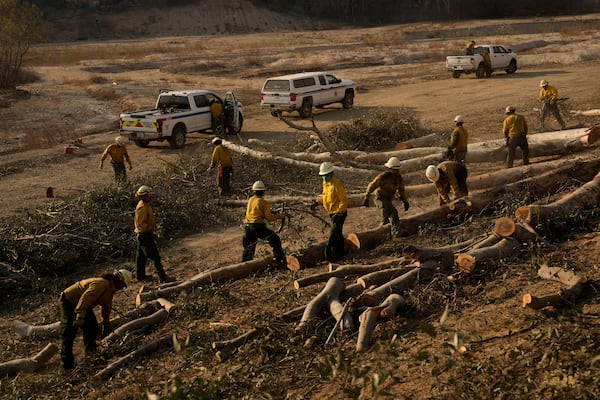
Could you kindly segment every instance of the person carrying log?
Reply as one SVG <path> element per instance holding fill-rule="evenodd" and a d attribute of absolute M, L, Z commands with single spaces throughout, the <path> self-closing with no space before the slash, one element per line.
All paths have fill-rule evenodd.
<path fill-rule="evenodd" d="M 553 86 L 549 85 L 548 81 L 544 80 L 541 80 L 540 85 L 539 100 L 542 104 L 540 114 L 540 124 L 542 131 L 544 128 L 546 115 L 549 113 L 552 113 L 557 121 L 560 125 L 563 130 L 567 127 L 566 126 L 559 111 L 557 102 L 558 98 L 558 90 Z"/>
<path fill-rule="evenodd" d="M 463 117 L 460 115 L 456 115 L 454 119 L 455 127 L 452 131 L 446 159 L 455 161 L 465 166 L 465 160 L 467 152 L 468 133 L 466 129 L 463 127 L 464 121 Z"/>
<path fill-rule="evenodd" d="M 447 204 L 451 202 L 449 195 L 451 189 L 453 193 L 455 200 L 464 197 L 468 196 L 467 177 L 468 175 L 467 168 L 463 165 L 454 161 L 444 161 L 436 166 L 432 165 L 428 166 L 425 173 L 428 180 L 434 183 L 438 194 L 439 205 Z"/>
<path fill-rule="evenodd" d="M 119 184 L 123 183 L 127 180 L 125 162 L 127 162 L 131 171 L 132 165 L 122 136 L 117 136 L 114 143 L 107 146 L 101 155 L 100 165 L 100 169 L 103 169 L 103 164 L 109 155 L 111 159 L 111 164 L 113 168 L 115 181 Z"/>
<path fill-rule="evenodd" d="M 253 259 L 258 239 L 262 239 L 267 240 L 272 249 L 274 254 L 276 267 L 287 267 L 286 257 L 279 236 L 273 231 L 267 227 L 266 222 L 283 219 L 283 216 L 272 212 L 268 201 L 263 198 L 266 188 L 262 181 L 255 181 L 252 187 L 254 194 L 249 200 L 247 205 L 247 209 L 244 221 L 243 252 L 243 256 L 242 261 L 249 261 Z"/>
<path fill-rule="evenodd" d="M 517 147 L 521 147 L 523 161 L 523 165 L 529 165 L 529 152 L 527 136 L 528 128 L 526 120 L 522 115 L 515 113 L 516 109 L 513 105 L 508 105 L 505 110 L 505 114 L 506 116 L 503 122 L 503 133 L 505 137 L 508 150 L 506 162 L 506 168 L 512 168 L 514 159 L 515 152 Z"/>
<path fill-rule="evenodd" d="M 404 211 L 408 211 L 409 206 L 402 177 L 400 173 L 400 160 L 396 157 L 392 157 L 383 165 L 389 169 L 381 173 L 370 182 L 366 190 L 363 206 L 368 207 L 371 192 L 375 194 L 375 200 L 377 205 L 382 208 L 383 218 L 382 225 L 389 224 L 391 218 L 391 232 L 393 237 L 397 236 L 400 224 L 400 221 L 397 210 L 393 204 L 393 200 L 396 196 L 404 203 Z"/>
<path fill-rule="evenodd" d="M 331 218 L 331 224 L 329 240 L 325 250 L 325 257 L 326 261 L 333 262 L 339 261 L 343 258 L 345 241 L 343 234 L 343 226 L 347 216 L 348 200 L 344 185 L 338 178 L 334 176 L 334 166 L 329 162 L 324 162 L 320 165 L 319 174 L 322 178 L 322 195 L 312 203 L 311 208 L 313 211 L 320 205 L 322 205 Z"/>
<path fill-rule="evenodd" d="M 212 139 L 212 143 L 214 146 L 210 165 L 207 170 L 208 172 L 213 168 L 217 167 L 217 183 L 219 194 L 222 196 L 229 196 L 232 194 L 231 185 L 231 178 L 233 174 L 233 163 L 231 153 L 222 143 L 222 137 L 217 136 Z"/>
<path fill-rule="evenodd" d="M 76 366 L 72 347 L 79 327 L 83 329 L 83 339 L 86 357 L 95 353 L 97 347 L 96 338 L 99 332 L 98 324 L 93 309 L 96 305 L 101 305 L 102 325 L 102 335 L 106 336 L 110 331 L 110 316 L 114 294 L 129 285 L 132 279 L 132 272 L 122 269 L 111 273 L 106 273 L 99 277 L 95 277 L 82 280 L 70 286 L 61 292 L 59 299 L 59 307 L 61 311 L 61 327 L 60 325 L 62 367 L 66 370 L 72 369 Z"/>
<path fill-rule="evenodd" d="M 134 194 L 140 199 L 135 209 L 134 224 L 134 231 L 137 237 L 136 262 L 136 277 L 138 281 L 149 279 L 146 275 L 146 263 L 148 259 L 152 260 L 160 282 L 168 282 L 173 280 L 165 274 L 160 255 L 156 246 L 153 232 L 155 228 L 155 222 L 153 210 L 150 204 L 152 197 L 152 188 L 143 184 Z"/>

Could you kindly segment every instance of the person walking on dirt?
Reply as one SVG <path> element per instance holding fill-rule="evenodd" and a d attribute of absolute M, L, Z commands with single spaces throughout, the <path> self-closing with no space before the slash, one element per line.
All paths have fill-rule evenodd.
<path fill-rule="evenodd" d="M 465 166 L 465 160 L 467 152 L 468 133 L 466 129 L 463 127 L 464 121 L 463 117 L 460 115 L 456 115 L 454 119 L 455 127 L 452 132 L 450 138 L 450 143 L 448 147 L 448 155 L 447 159 L 455 161 Z"/>
<path fill-rule="evenodd" d="M 215 99 L 211 99 L 210 108 L 212 124 L 212 128 L 213 132 L 220 132 L 224 129 L 223 122 L 223 116 L 224 118 L 223 110 L 223 106 L 220 102 Z"/>
<path fill-rule="evenodd" d="M 283 216 L 273 212 L 267 200 L 263 197 L 266 190 L 266 187 L 262 181 L 255 181 L 252 187 L 254 194 L 248 201 L 246 213 L 244 221 L 243 252 L 243 256 L 242 261 L 253 260 L 258 239 L 262 239 L 267 240 L 272 249 L 274 254 L 276 267 L 286 267 L 287 263 L 285 254 L 283 250 L 280 238 L 276 233 L 267 227 L 266 222 L 280 220 Z"/>
<path fill-rule="evenodd" d="M 383 209 L 383 216 L 382 225 L 389 224 L 391 218 L 391 232 L 393 238 L 399 235 L 400 221 L 397 210 L 393 204 L 393 199 L 397 197 L 404 203 L 404 211 L 408 211 L 409 206 L 402 177 L 400 173 L 400 160 L 396 157 L 392 157 L 383 165 L 389 169 L 379 174 L 369 184 L 366 190 L 363 206 L 368 207 L 369 205 L 370 194 L 374 192 L 376 204 Z"/>
<path fill-rule="evenodd" d="M 345 240 L 343 234 L 343 226 L 347 216 L 348 200 L 344 186 L 340 180 L 334 176 L 334 166 L 329 162 L 324 162 L 320 165 L 319 174 L 322 178 L 322 194 L 317 200 L 312 203 L 311 208 L 314 211 L 318 205 L 322 205 L 330 217 L 332 223 L 331 225 L 329 239 L 325 251 L 325 258 L 327 261 L 334 262 L 341 260 L 344 255 L 344 250 Z"/>
<path fill-rule="evenodd" d="M 438 201 L 440 206 L 451 202 L 449 195 L 451 189 L 454 196 L 454 200 L 468 196 L 467 178 L 468 176 L 467 168 L 463 165 L 454 161 L 443 161 L 436 166 L 432 164 L 428 166 L 425 173 L 428 180 L 434 183 L 438 194 Z"/>
<path fill-rule="evenodd" d="M 152 197 L 152 188 L 143 184 L 134 194 L 140 199 L 135 209 L 134 226 L 134 230 L 137 236 L 136 263 L 136 280 L 147 280 L 146 271 L 146 264 L 148 259 L 152 260 L 160 282 L 167 282 L 172 280 L 166 274 L 162 265 L 161 258 L 155 243 L 153 232 L 155 228 L 155 222 L 153 210 L 150 204 Z"/>
<path fill-rule="evenodd" d="M 100 163 L 100 169 L 102 169 L 104 161 L 109 155 L 111 158 L 111 164 L 114 170 L 115 181 L 119 184 L 125 182 L 127 178 L 126 175 L 125 160 L 128 164 L 131 171 L 132 165 L 122 136 L 117 136 L 115 139 L 115 143 L 108 145 L 102 153 Z"/>
<path fill-rule="evenodd" d="M 233 165 L 231 153 L 222 143 L 222 139 L 217 136 L 211 140 L 214 146 L 211 163 L 207 171 L 213 168 L 217 167 L 217 183 L 219 194 L 222 196 L 229 196 L 232 194 L 231 185 L 231 178 L 233 174 Z"/>
<path fill-rule="evenodd" d="M 526 119 L 521 115 L 515 113 L 516 109 L 514 106 L 510 105 L 505 108 L 505 114 L 506 116 L 503 123 L 503 133 L 506 140 L 506 145 L 508 148 L 508 152 L 506 162 L 506 168 L 512 168 L 516 149 L 517 147 L 521 147 L 523 161 L 523 165 L 529 165 L 529 152 L 527 136 L 528 130 Z"/>
<path fill-rule="evenodd" d="M 559 111 L 557 102 L 558 98 L 558 90 L 553 86 L 549 85 L 548 81 L 544 80 L 541 80 L 540 85 L 539 99 L 542 104 L 541 108 L 540 117 L 540 121 L 541 129 L 544 129 L 546 115 L 549 113 L 552 113 L 557 121 L 560 125 L 563 130 L 567 127 L 566 126 Z"/>
<path fill-rule="evenodd" d="M 97 347 L 96 338 L 99 332 L 98 322 L 93 311 L 94 306 L 100 305 L 102 318 L 102 337 L 106 336 L 111 331 L 110 316 L 114 294 L 129 285 L 132 279 L 132 272 L 122 269 L 111 273 L 106 273 L 101 276 L 82 280 L 70 286 L 61 292 L 59 299 L 59 306 L 61 313 L 60 335 L 61 339 L 61 356 L 62 366 L 66 371 L 75 367 L 75 361 L 73 351 L 74 340 L 79 327 L 83 329 L 83 339 L 86 357 L 95 353 Z"/>

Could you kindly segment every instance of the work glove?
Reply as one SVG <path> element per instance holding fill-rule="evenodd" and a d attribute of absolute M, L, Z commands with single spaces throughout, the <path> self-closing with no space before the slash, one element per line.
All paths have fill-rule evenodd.
<path fill-rule="evenodd" d="M 506 137 L 506 146 L 510 145 L 509 144 L 510 138 L 508 137 Z"/>
<path fill-rule="evenodd" d="M 332 222 L 337 225 L 338 224 L 341 222 L 342 216 L 341 214 L 334 214 L 332 217 Z"/>
<path fill-rule="evenodd" d="M 404 206 L 404 210 L 405 212 L 408 211 L 408 210 L 410 206 L 408 201 L 405 201 L 403 202 Z"/>
<path fill-rule="evenodd" d="M 76 327 L 80 328 L 84 326 L 85 320 L 81 319 L 75 319 L 77 320 L 73 321 L 73 326 Z"/>
<path fill-rule="evenodd" d="M 310 206 L 311 211 L 315 211 L 316 209 L 319 205 L 319 203 L 315 201 L 314 200 Z"/>
<path fill-rule="evenodd" d="M 363 206 L 365 207 L 369 207 L 369 198 L 367 195 L 364 199 Z"/>

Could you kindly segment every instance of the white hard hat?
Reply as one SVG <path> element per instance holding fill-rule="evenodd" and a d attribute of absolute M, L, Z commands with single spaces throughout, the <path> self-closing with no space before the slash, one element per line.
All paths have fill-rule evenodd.
<path fill-rule="evenodd" d="M 329 162 L 324 162 L 320 165 L 319 174 L 321 176 L 328 175 L 334 171 L 334 165 Z"/>
<path fill-rule="evenodd" d="M 439 179 L 440 175 L 439 171 L 437 167 L 433 165 L 429 165 L 426 170 L 425 176 L 432 182 L 437 182 Z"/>
<path fill-rule="evenodd" d="M 544 80 L 541 80 L 540 83 L 540 87 L 547 86 L 549 84 L 548 81 Z"/>
<path fill-rule="evenodd" d="M 505 114 L 512 113 L 510 112 L 515 112 L 516 108 L 514 106 L 510 105 L 508 105 L 505 109 Z"/>
<path fill-rule="evenodd" d="M 218 136 L 217 136 L 212 139 L 212 143 L 215 144 L 219 142 L 219 143 L 222 142 L 222 138 Z"/>
<path fill-rule="evenodd" d="M 130 283 L 132 281 L 133 275 L 131 271 L 124 269 L 122 269 L 115 272 L 115 275 L 122 280 L 125 286 L 127 287 Z"/>
<path fill-rule="evenodd" d="M 254 182 L 253 187 L 252 185 L 252 190 L 255 191 L 265 191 L 266 189 L 266 187 L 263 182 L 259 180 L 259 181 Z"/>
<path fill-rule="evenodd" d="M 143 185 L 139 187 L 135 194 L 139 196 L 143 196 L 152 193 L 152 188 L 148 186 L 144 185 Z"/>
<path fill-rule="evenodd" d="M 396 170 L 401 168 L 401 164 L 400 160 L 396 157 L 391 157 L 384 165 L 385 167 Z"/>
<path fill-rule="evenodd" d="M 121 145 L 125 142 L 124 141 L 123 137 L 119 135 L 115 139 L 116 144 L 119 145 Z"/>
<path fill-rule="evenodd" d="M 453 121 L 456 122 L 463 123 L 464 121 L 463 117 L 461 116 L 463 115 L 456 115 Z"/>

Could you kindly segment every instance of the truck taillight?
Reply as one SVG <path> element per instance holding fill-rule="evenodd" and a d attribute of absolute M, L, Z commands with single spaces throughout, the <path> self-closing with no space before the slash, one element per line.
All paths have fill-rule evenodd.
<path fill-rule="evenodd" d="M 262 102 L 264 99 L 264 94 L 262 91 L 260 94 L 260 101 Z"/>
<path fill-rule="evenodd" d="M 290 100 L 292 101 L 296 101 L 297 94 L 295 93 L 290 93 Z"/>
<path fill-rule="evenodd" d="M 160 118 L 158 119 L 157 120 L 157 130 L 158 132 L 162 132 L 163 125 L 164 119 Z"/>
<path fill-rule="evenodd" d="M 121 130 L 123 126 L 123 122 L 122 118 L 119 118 L 119 127 Z"/>

